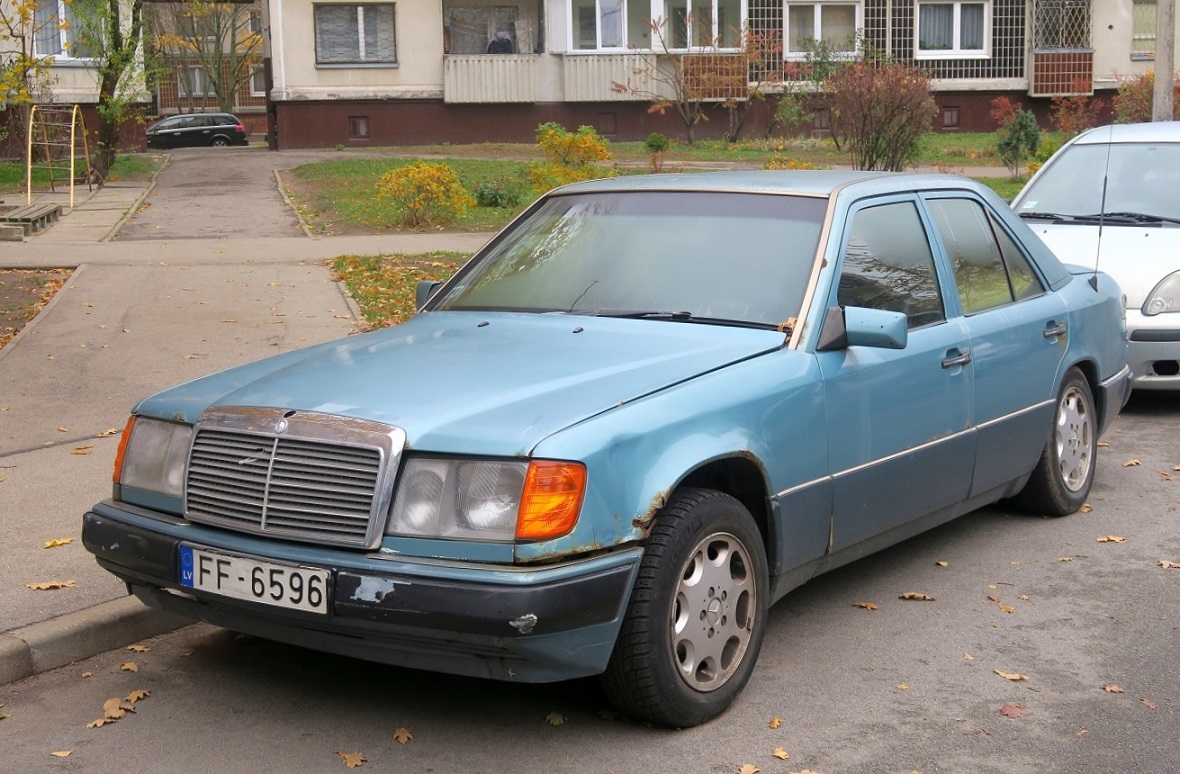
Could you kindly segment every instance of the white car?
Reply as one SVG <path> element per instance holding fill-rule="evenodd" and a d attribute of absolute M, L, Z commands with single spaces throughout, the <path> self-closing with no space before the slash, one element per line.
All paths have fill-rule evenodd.
<path fill-rule="evenodd" d="M 1180 390 L 1180 121 L 1103 126 L 1083 133 L 1063 146 L 1030 180 L 1011 205 L 1063 262 L 1093 266 L 1116 279 L 1126 294 L 1126 323 L 1129 342 L 1128 356 L 1134 389 Z"/>

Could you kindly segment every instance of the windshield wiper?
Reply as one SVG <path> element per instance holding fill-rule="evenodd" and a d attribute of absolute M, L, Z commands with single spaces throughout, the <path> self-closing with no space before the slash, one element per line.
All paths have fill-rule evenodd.
<path fill-rule="evenodd" d="M 693 315 L 687 311 L 668 311 L 646 310 L 614 309 L 605 308 L 593 310 L 587 313 L 599 317 L 638 319 L 649 319 L 688 320 L 693 319 Z"/>
<path fill-rule="evenodd" d="M 1038 219 L 1058 221 L 1065 221 L 1072 220 L 1074 216 L 1070 216 L 1048 212 L 1039 212 L 1031 211 L 1029 212 L 1022 212 L 1018 213 L 1019 217 L 1026 219 Z"/>
<path fill-rule="evenodd" d="M 1101 215 L 1085 216 L 1087 218 L 1113 218 L 1129 220 L 1138 223 L 1180 223 L 1180 219 L 1143 213 L 1133 212 L 1112 212 Z"/>

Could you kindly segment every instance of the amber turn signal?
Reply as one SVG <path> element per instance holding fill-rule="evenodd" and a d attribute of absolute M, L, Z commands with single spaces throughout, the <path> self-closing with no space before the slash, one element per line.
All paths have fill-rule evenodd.
<path fill-rule="evenodd" d="M 113 483 L 117 485 L 120 483 L 125 453 L 129 443 L 136 417 L 133 414 L 128 420 L 120 440 L 114 464 L 113 473 Z"/>
<path fill-rule="evenodd" d="M 545 461 L 532 461 L 529 466 L 523 490 L 516 532 L 517 539 L 540 540 L 558 537 L 572 530 L 578 518 L 584 495 L 587 476 L 583 465 L 571 462 Z"/>

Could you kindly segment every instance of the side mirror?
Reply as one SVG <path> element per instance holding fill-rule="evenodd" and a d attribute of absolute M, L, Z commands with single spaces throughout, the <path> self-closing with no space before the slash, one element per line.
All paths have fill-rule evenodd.
<path fill-rule="evenodd" d="M 419 311 L 426 303 L 443 283 L 439 281 L 429 280 L 419 280 L 416 286 L 416 307 Z"/>
<path fill-rule="evenodd" d="M 818 351 L 830 351 L 856 346 L 892 349 L 904 349 L 908 341 L 908 321 L 904 313 L 850 306 L 829 308 L 826 312 L 817 348 Z"/>

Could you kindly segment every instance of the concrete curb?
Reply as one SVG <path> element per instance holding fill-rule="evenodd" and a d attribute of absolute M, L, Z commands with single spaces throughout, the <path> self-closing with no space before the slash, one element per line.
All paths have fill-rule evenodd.
<path fill-rule="evenodd" d="M 103 243 L 112 240 L 119 232 L 127 221 L 137 213 L 141 205 L 156 187 L 158 178 L 171 161 L 171 155 L 165 153 L 164 160 L 155 171 L 147 185 L 142 188 L 140 194 L 109 231 L 98 242 Z"/>
<path fill-rule="evenodd" d="M 89 657 L 192 624 L 191 620 L 146 607 L 137 597 L 128 596 L 0 634 L 0 684 L 12 683 Z"/>
<path fill-rule="evenodd" d="M 295 216 L 301 230 L 307 238 L 316 238 L 299 208 L 294 203 L 285 187 L 280 172 L 282 171 L 277 169 L 273 171 L 277 188 L 284 202 Z"/>

